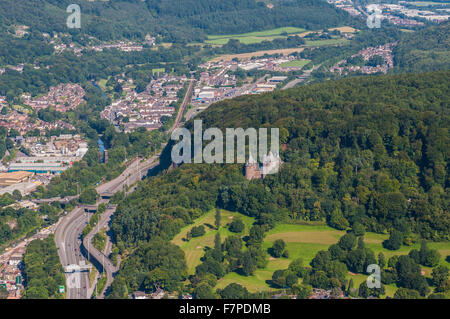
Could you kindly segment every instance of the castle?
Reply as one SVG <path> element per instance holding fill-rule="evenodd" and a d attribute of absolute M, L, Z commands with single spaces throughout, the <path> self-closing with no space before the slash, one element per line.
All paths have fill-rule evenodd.
<path fill-rule="evenodd" d="M 245 176 L 247 180 L 259 179 L 264 177 L 269 174 L 274 174 L 278 172 L 282 162 L 278 154 L 274 154 L 270 151 L 269 154 L 263 156 L 262 165 L 255 161 L 252 155 L 250 153 L 249 159 L 246 163 L 245 168 Z"/>

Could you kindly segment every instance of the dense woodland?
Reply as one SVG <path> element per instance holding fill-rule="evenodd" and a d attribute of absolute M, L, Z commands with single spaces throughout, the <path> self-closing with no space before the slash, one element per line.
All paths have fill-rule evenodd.
<path fill-rule="evenodd" d="M 439 26 L 433 26 L 411 33 L 406 33 L 393 52 L 395 59 L 394 61 L 397 66 L 398 70 L 406 72 L 420 72 L 426 70 L 441 70 L 450 68 L 450 56 L 449 52 L 450 44 L 450 22 L 440 24 Z"/>
<path fill-rule="evenodd" d="M 339 230 L 358 229 L 379 233 L 391 233 L 390 239 L 384 244 L 391 249 L 423 239 L 441 241 L 449 240 L 450 228 L 448 188 L 449 184 L 448 87 L 450 72 L 442 71 L 414 75 L 378 76 L 334 81 L 257 96 L 245 96 L 217 103 L 201 114 L 204 127 L 279 127 L 282 132 L 282 141 L 287 147 L 280 153 L 284 162 L 280 173 L 268 176 L 263 180 L 249 182 L 244 178 L 242 164 L 225 165 L 187 164 L 146 181 L 119 205 L 112 227 L 118 247 L 123 252 L 131 251 L 154 238 L 170 239 L 193 220 L 216 206 L 257 218 L 246 245 L 254 246 L 254 252 L 237 263 L 240 272 L 246 263 L 250 272 L 258 267 L 259 246 L 266 231 L 280 222 L 289 223 L 322 221 Z M 132 274 L 134 267 L 127 266 L 126 275 L 118 277 L 128 289 L 144 288 L 146 270 L 139 270 Z M 215 273 L 218 279 L 226 269 L 205 257 L 206 265 L 197 269 L 197 275 Z M 137 269 L 142 269 L 138 259 L 133 259 Z M 347 267 L 357 270 L 356 266 L 348 261 Z M 201 281 L 191 278 L 191 284 L 203 282 L 204 276 Z M 116 297 L 124 295 L 117 291 Z M 120 276 L 126 272 L 121 268 Z"/>
<path fill-rule="evenodd" d="M 243 127 L 277 126 L 290 132 L 286 138 L 287 150 L 281 154 L 286 164 L 280 174 L 266 178 L 263 184 L 271 189 L 274 196 L 273 203 L 289 209 L 290 218 L 316 220 L 342 213 L 344 218 L 352 222 L 359 220 L 370 230 L 376 232 L 400 227 L 398 223 L 406 223 L 416 232 L 428 239 L 449 239 L 448 199 L 445 190 L 448 185 L 448 111 L 449 99 L 447 87 L 449 72 L 415 75 L 403 75 L 395 77 L 372 77 L 326 83 L 289 91 L 284 91 L 255 98 L 243 97 L 236 100 L 220 102 L 202 115 L 206 126 L 232 127 L 237 124 Z M 245 211 L 245 207 L 233 199 L 234 193 L 233 189 L 222 200 L 226 208 Z"/>

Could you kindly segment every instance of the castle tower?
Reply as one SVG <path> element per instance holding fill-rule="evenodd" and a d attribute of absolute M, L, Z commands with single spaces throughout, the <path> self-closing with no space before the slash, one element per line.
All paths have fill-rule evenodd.
<path fill-rule="evenodd" d="M 261 174 L 263 178 L 267 175 L 269 174 L 273 174 L 278 173 L 282 163 L 281 159 L 278 154 L 274 154 L 270 151 L 268 155 L 264 155 L 263 160 L 262 170 Z"/>
<path fill-rule="evenodd" d="M 254 159 L 250 153 L 249 159 L 246 163 L 245 168 L 245 176 L 247 180 L 250 180 L 257 179 L 261 178 L 261 171 L 259 165 Z"/>

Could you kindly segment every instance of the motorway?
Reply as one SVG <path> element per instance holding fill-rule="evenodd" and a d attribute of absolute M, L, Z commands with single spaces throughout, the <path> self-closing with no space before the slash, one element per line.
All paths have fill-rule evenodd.
<path fill-rule="evenodd" d="M 91 214 L 84 212 L 84 207 L 78 207 L 62 218 L 56 229 L 55 239 L 58 252 L 62 265 L 66 267 L 70 265 L 81 265 L 85 260 L 80 250 L 81 244 L 81 235 L 90 218 Z M 109 204 L 109 197 L 116 192 L 122 191 L 139 181 L 148 174 L 148 171 L 159 165 L 159 159 L 160 153 L 159 153 L 144 161 L 139 158 L 132 160 L 124 171 L 119 176 L 112 180 L 96 187 L 96 191 L 101 195 L 100 199 L 95 205 Z M 103 253 L 94 248 L 92 244 L 92 239 L 99 230 L 108 225 L 115 211 L 115 207 L 108 206 L 107 210 L 101 215 L 97 225 L 90 233 L 83 238 L 83 245 L 87 252 L 90 260 L 94 259 L 101 265 L 107 276 L 107 284 L 97 298 L 104 298 L 105 292 L 112 282 L 115 273 L 120 265 L 114 266 L 109 258 Z M 71 273 L 66 273 L 67 293 L 65 298 L 72 299 L 87 299 L 91 297 L 94 287 L 90 287 L 89 276 L 89 272 L 85 272 L 78 272 L 75 276 Z M 185 108 L 191 97 L 195 81 L 192 79 L 173 125 L 169 131 L 169 134 L 181 124 Z M 131 193 L 135 189 L 128 189 L 127 194 Z"/>
<path fill-rule="evenodd" d="M 102 215 L 97 225 L 83 240 L 83 244 L 87 251 L 89 255 L 89 260 L 95 259 L 98 263 L 102 265 L 103 269 L 106 273 L 107 277 L 107 281 L 105 286 L 103 290 L 99 293 L 97 298 L 102 299 L 104 298 L 106 290 L 112 284 L 114 274 L 119 270 L 120 262 L 115 267 L 112 262 L 105 253 L 101 252 L 96 249 L 92 243 L 92 240 L 95 234 L 108 225 L 111 220 L 116 208 L 114 207 L 109 207 Z"/>
<path fill-rule="evenodd" d="M 135 183 L 145 177 L 149 170 L 156 166 L 155 162 L 159 157 L 160 153 L 159 153 L 144 161 L 141 163 L 141 159 L 137 159 L 133 160 L 121 174 L 116 178 L 112 180 L 97 187 L 96 190 L 99 194 L 110 192 L 108 193 L 115 193 L 119 191 L 124 191 L 125 186 L 129 186 Z"/>
<path fill-rule="evenodd" d="M 56 230 L 55 238 L 56 244 L 62 265 L 66 267 L 70 265 L 78 265 L 85 260 L 80 250 L 81 242 L 81 235 L 92 214 L 84 212 L 84 207 L 77 207 L 62 219 Z M 159 153 L 146 160 L 141 162 L 141 159 L 133 160 L 124 171 L 117 178 L 99 186 L 95 189 L 101 194 L 106 192 L 113 193 L 124 190 L 125 186 L 130 186 L 143 178 L 147 173 L 151 169 L 157 165 Z M 89 272 L 79 272 L 75 274 L 69 273 L 66 274 L 67 292 L 67 299 L 89 299 L 94 287 L 90 287 L 89 278 Z M 113 275 L 117 270 L 108 258 L 96 259 L 103 254 L 97 251 L 91 244 L 91 240 L 98 230 L 107 224 L 116 209 L 107 209 L 105 213 L 101 215 L 99 227 L 95 227 L 93 231 L 86 237 L 85 246 L 89 253 L 89 257 L 94 257 L 103 267 L 106 271 L 108 280 L 106 288 L 111 284 Z M 103 203 L 107 204 L 109 200 L 101 199 L 95 204 L 99 205 Z"/>

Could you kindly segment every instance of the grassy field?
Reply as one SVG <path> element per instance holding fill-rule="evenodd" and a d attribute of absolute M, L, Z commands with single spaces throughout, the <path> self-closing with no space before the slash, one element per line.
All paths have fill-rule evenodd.
<path fill-rule="evenodd" d="M 309 47 L 317 47 L 331 45 L 345 44 L 349 42 L 349 40 L 344 38 L 332 38 L 334 39 L 315 40 L 306 40 L 305 43 L 306 41 L 305 45 Z"/>
<path fill-rule="evenodd" d="M 289 35 L 298 33 L 306 31 L 302 28 L 290 27 L 282 27 L 278 28 L 264 31 L 246 33 L 242 34 L 222 35 L 209 35 L 208 40 L 204 41 L 209 44 L 219 45 L 223 45 L 227 43 L 231 39 L 235 39 L 239 40 L 242 44 L 248 44 L 259 43 L 263 41 L 271 41 L 277 38 L 285 38 L 287 33 Z"/>
<path fill-rule="evenodd" d="M 102 275 L 99 279 L 97 283 L 96 287 L 93 292 L 93 298 L 96 298 L 98 294 L 101 294 L 107 282 L 107 278 L 106 276 L 102 274 Z"/>
<path fill-rule="evenodd" d="M 243 231 L 243 235 L 248 233 L 251 226 L 254 222 L 254 219 L 238 213 L 233 213 L 225 210 L 221 210 L 221 226 L 218 231 L 211 225 L 215 225 L 215 210 L 212 210 L 195 221 L 194 223 L 183 228 L 179 234 L 171 241 L 182 249 L 185 252 L 189 275 L 195 273 L 195 267 L 201 263 L 200 259 L 204 254 L 204 247 L 208 246 L 213 248 L 214 242 L 214 237 L 219 230 L 222 240 L 229 236 L 234 235 L 234 233 L 230 232 L 226 226 L 231 222 L 233 218 L 241 218 L 241 219 L 245 225 L 245 230 Z M 183 240 L 191 229 L 195 226 L 199 226 L 204 224 L 206 232 L 204 236 L 193 238 L 188 242 Z"/>
<path fill-rule="evenodd" d="M 265 55 L 265 54 L 269 55 L 278 54 L 288 55 L 295 52 L 301 53 L 305 48 L 303 47 L 283 49 L 266 50 L 253 52 L 237 54 L 226 54 L 215 57 L 210 60 L 211 62 L 228 61 L 232 60 L 232 59 L 236 58 L 240 60 L 247 60 L 253 57 L 260 57 Z M 315 40 L 317 41 L 306 40 L 306 47 L 317 47 L 329 45 L 345 44 L 350 41 L 346 39 L 327 39 L 325 40 Z"/>
<path fill-rule="evenodd" d="M 281 224 L 268 232 L 263 245 L 264 250 L 270 248 L 275 240 L 282 239 L 286 242 L 286 247 L 290 254 L 290 258 L 280 258 L 276 259 L 267 254 L 268 264 L 265 269 L 258 269 L 253 276 L 247 277 L 234 273 L 229 273 L 218 283 L 217 288 L 223 288 L 232 282 L 238 283 L 246 287 L 251 292 L 271 289 L 268 282 L 271 278 L 274 271 L 278 269 L 286 269 L 291 261 L 297 258 L 302 258 L 307 266 L 319 250 L 327 250 L 330 245 L 338 242 L 339 238 L 345 234 L 345 232 L 336 230 L 326 226 L 293 225 L 289 224 Z M 399 255 L 406 254 L 412 249 L 420 249 L 420 243 L 409 246 L 403 246 L 397 251 L 390 251 L 383 248 L 382 241 L 388 238 L 387 234 L 366 233 L 364 237 L 366 246 L 374 251 L 377 256 L 380 251 L 388 258 L 394 255 Z M 445 257 L 450 254 L 450 243 L 429 243 L 428 246 L 439 251 L 442 257 L 441 264 L 450 266 Z M 348 273 L 348 279 L 353 278 L 356 287 L 368 277 L 363 274 L 352 274 Z M 392 297 L 397 289 L 395 285 L 388 285 L 386 288 L 386 295 Z M 426 267 L 422 267 L 428 277 L 431 275 L 431 268 Z"/>
<path fill-rule="evenodd" d="M 352 27 L 348 26 L 344 26 L 342 27 L 330 28 L 329 30 L 331 31 L 336 30 L 340 31 L 342 33 L 354 33 L 358 31 L 358 30 Z"/>
<path fill-rule="evenodd" d="M 312 60 L 302 59 L 300 60 L 296 60 L 284 63 L 283 62 L 280 66 L 284 68 L 289 68 L 291 67 L 300 68 L 308 64 Z"/>

